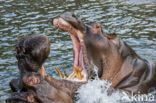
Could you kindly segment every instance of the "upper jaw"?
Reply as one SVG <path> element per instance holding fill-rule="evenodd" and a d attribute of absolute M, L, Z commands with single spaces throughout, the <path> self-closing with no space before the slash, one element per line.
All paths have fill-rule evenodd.
<path fill-rule="evenodd" d="M 59 22 L 56 20 L 60 20 L 60 22 L 61 22 L 68 26 L 71 25 L 69 26 L 73 27 L 73 29 L 75 29 L 79 31 L 84 32 L 86 28 L 86 25 L 84 24 L 79 20 L 78 20 L 74 14 L 70 12 L 66 12 L 54 18 L 53 19 L 53 23 L 55 26 L 55 22 Z"/>

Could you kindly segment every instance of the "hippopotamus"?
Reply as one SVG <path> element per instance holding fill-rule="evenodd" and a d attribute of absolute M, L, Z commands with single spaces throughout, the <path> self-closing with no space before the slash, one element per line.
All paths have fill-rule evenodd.
<path fill-rule="evenodd" d="M 98 23 L 94 23 L 94 24 L 90 26 L 85 24 L 72 13 L 70 12 L 66 12 L 54 18 L 53 18 L 52 22 L 54 26 L 64 31 L 68 32 L 71 38 L 73 43 L 74 59 L 74 65 L 75 65 L 83 70 L 85 70 L 86 69 L 84 65 L 89 65 L 93 64 L 97 67 L 98 77 L 102 80 L 106 80 L 112 83 L 111 88 L 123 90 L 129 92 L 144 94 L 142 93 L 148 93 L 149 88 L 155 88 L 156 86 L 156 63 L 147 60 L 142 58 L 138 55 L 136 53 L 127 43 L 117 37 L 116 33 L 107 33 L 102 30 L 102 25 Z"/>
<path fill-rule="evenodd" d="M 75 80 L 70 80 L 70 78 L 67 78 L 67 80 L 63 79 L 56 79 L 50 76 L 46 73 L 43 65 L 46 59 L 47 59 L 50 52 L 50 41 L 47 36 L 43 35 L 31 35 L 33 36 L 26 37 L 22 39 L 17 43 L 16 48 L 16 57 L 18 61 L 18 65 L 19 73 L 20 74 L 19 78 L 11 80 L 10 85 L 11 88 L 13 92 L 10 97 L 5 101 L 8 103 L 73 103 L 75 98 L 76 90 L 83 84 L 87 82 L 82 79 L 81 80 L 84 82 L 78 82 Z M 79 70 L 80 69 L 75 67 L 75 70 Z M 81 74 L 77 71 L 78 75 L 82 75 Z M 84 75 L 83 76 L 84 79 L 87 79 Z M 78 76 L 80 80 L 81 76 Z"/>

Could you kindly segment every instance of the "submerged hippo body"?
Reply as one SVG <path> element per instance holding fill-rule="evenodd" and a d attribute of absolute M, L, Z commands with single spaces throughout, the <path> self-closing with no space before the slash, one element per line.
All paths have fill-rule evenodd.
<path fill-rule="evenodd" d="M 83 55 L 83 61 L 89 63 L 93 62 L 92 63 L 97 66 L 98 70 L 98 76 L 102 79 L 112 82 L 112 87 L 115 88 L 124 90 L 135 93 L 147 93 L 149 89 L 153 87 L 155 88 L 156 86 L 156 63 L 153 63 L 141 58 L 141 57 L 136 54 L 134 50 L 122 40 L 117 38 L 115 33 L 111 34 L 108 34 L 102 31 L 102 28 L 100 24 L 96 23 L 91 26 L 86 25 L 81 22 L 81 21 L 77 19 L 75 15 L 69 12 L 67 12 L 53 19 L 53 25 L 69 33 L 71 37 L 73 42 L 73 46 L 74 50 L 78 52 L 77 54 L 79 55 Z M 78 56 L 79 59 L 82 56 Z"/>

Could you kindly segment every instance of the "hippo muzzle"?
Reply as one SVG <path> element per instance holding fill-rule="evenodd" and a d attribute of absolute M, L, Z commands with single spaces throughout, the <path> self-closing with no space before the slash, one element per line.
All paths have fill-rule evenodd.
<path fill-rule="evenodd" d="M 81 45 L 81 40 L 80 42 L 79 36 L 82 35 L 82 32 L 85 31 L 86 27 L 82 22 L 77 19 L 75 15 L 69 12 L 65 12 L 67 13 L 61 14 L 61 15 L 54 18 L 53 19 L 53 25 L 69 33 L 71 37 L 73 44 L 73 48 L 74 62 L 74 66 L 73 73 L 70 75 L 69 75 L 67 79 L 75 81 L 87 81 L 88 79 L 88 74 L 85 66 L 87 63 L 88 59 L 85 52 L 84 51 L 85 48 Z M 80 72 L 82 73 L 78 73 L 77 76 L 73 77 L 73 74 L 75 74 L 75 72 Z M 85 58 L 85 62 L 84 60 Z"/>

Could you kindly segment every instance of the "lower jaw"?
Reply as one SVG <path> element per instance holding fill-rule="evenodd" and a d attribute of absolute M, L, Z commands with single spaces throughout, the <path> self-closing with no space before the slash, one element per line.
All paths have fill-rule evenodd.
<path fill-rule="evenodd" d="M 89 80 L 87 79 L 88 77 L 87 73 L 85 69 L 83 69 L 81 73 L 83 77 L 81 78 L 83 79 L 76 78 L 78 77 L 72 78 L 66 78 L 67 80 L 75 82 L 87 82 Z"/>
<path fill-rule="evenodd" d="M 87 78 L 88 78 L 87 72 L 84 65 L 83 60 L 83 56 L 82 49 L 80 45 L 81 44 L 77 44 L 79 45 L 79 48 L 76 48 L 78 50 L 74 51 L 74 53 L 77 57 L 74 58 L 74 64 L 73 68 L 74 66 L 73 71 L 74 72 L 75 67 L 81 69 L 82 69 L 81 74 L 83 77 L 80 79 L 76 77 L 77 78 L 74 78 L 70 79 L 72 78 L 67 78 L 67 80 L 78 82 L 87 82 Z M 75 47 L 73 48 L 75 49 Z"/>

